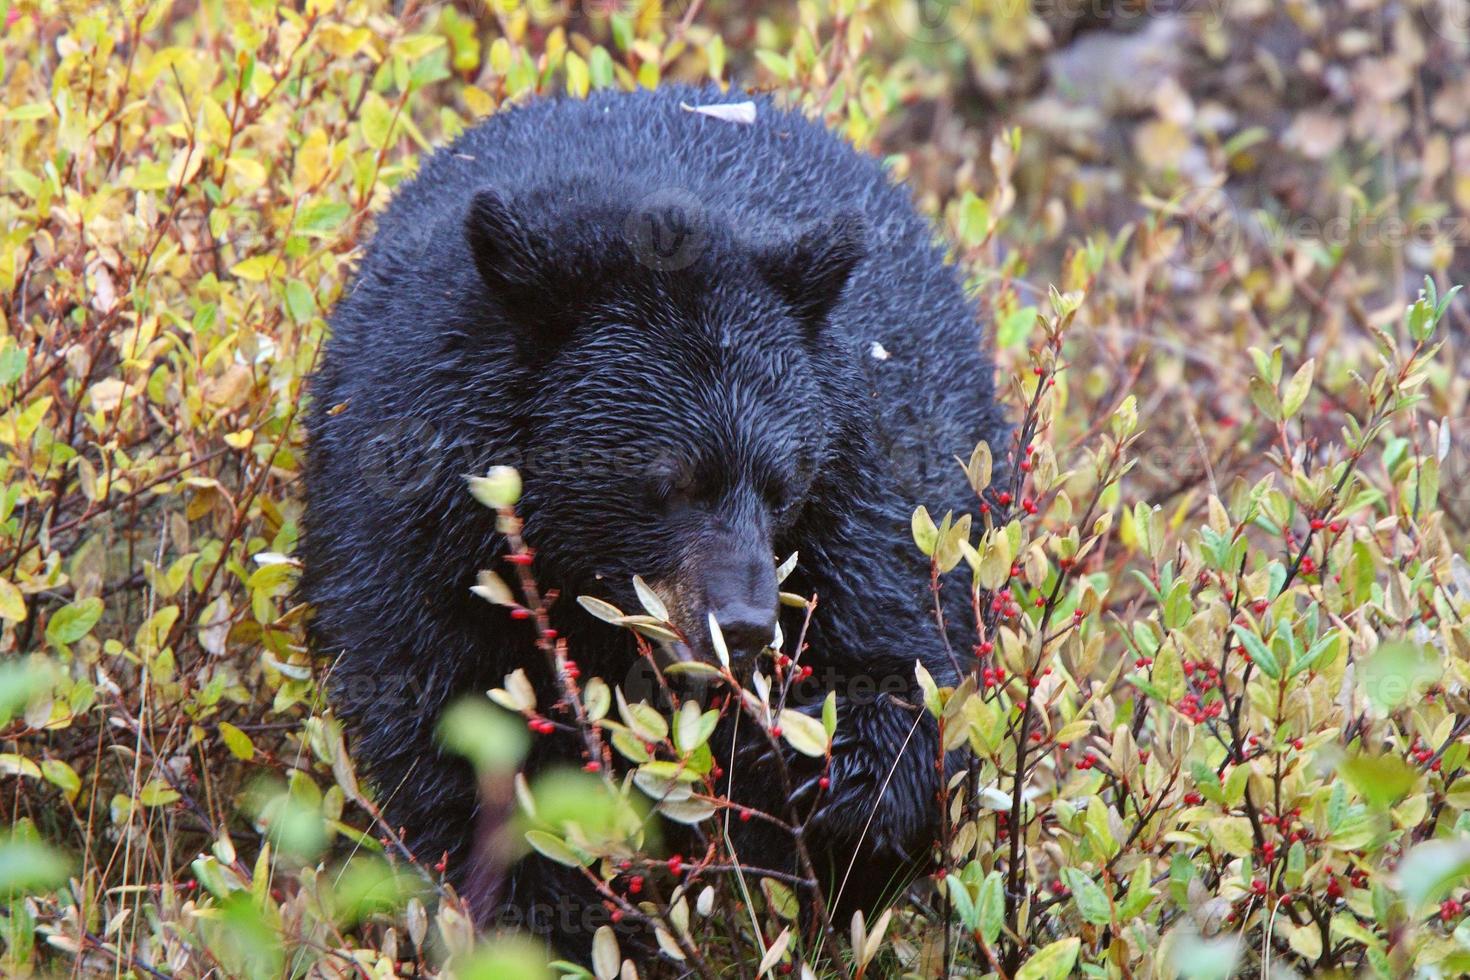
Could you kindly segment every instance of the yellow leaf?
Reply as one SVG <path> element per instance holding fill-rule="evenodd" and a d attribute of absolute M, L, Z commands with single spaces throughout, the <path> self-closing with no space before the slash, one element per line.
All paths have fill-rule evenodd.
<path fill-rule="evenodd" d="M 267 178 L 266 168 L 259 162 L 252 159 L 232 156 L 226 163 L 226 168 L 235 173 L 243 190 L 253 190 L 263 185 Z"/>
<path fill-rule="evenodd" d="M 1288 923 L 1286 927 L 1288 931 L 1288 940 L 1293 950 L 1309 961 L 1314 961 L 1321 957 L 1323 949 L 1319 927 L 1314 923 L 1309 923 L 1299 926 L 1293 926 Z"/>
<path fill-rule="evenodd" d="M 277 269 L 280 264 L 280 258 L 275 255 L 255 255 L 236 264 L 229 270 L 237 278 L 248 281 L 263 281 Z"/>
<path fill-rule="evenodd" d="M 476 117 L 481 117 L 491 114 L 495 109 L 495 102 L 489 95 L 479 88 L 472 86 L 467 86 L 460 90 L 467 110 Z"/>
<path fill-rule="evenodd" d="M 326 132 L 319 128 L 313 130 L 298 148 L 292 182 L 299 188 L 308 188 L 316 186 L 327 177 L 330 156 Z"/>
<path fill-rule="evenodd" d="M 1236 856 L 1247 856 L 1252 853 L 1254 845 L 1250 821 L 1242 817 L 1223 817 L 1209 821 L 1208 826 L 1212 837 L 1218 845 L 1229 853 Z"/>
<path fill-rule="evenodd" d="M 27 609 L 24 597 L 19 588 L 13 583 L 6 579 L 0 578 L 0 618 L 17 622 L 25 620 L 27 616 Z"/>
<path fill-rule="evenodd" d="M 218 727 L 220 735 L 226 746 L 235 757 L 248 762 L 254 757 L 255 751 L 253 744 L 248 735 L 236 726 L 227 722 L 220 722 Z"/>
<path fill-rule="evenodd" d="M 574 52 L 568 52 L 566 56 L 567 92 L 577 98 L 585 98 L 590 88 L 590 77 L 587 62 Z"/>
<path fill-rule="evenodd" d="M 200 114 L 202 123 L 201 130 L 213 145 L 222 147 L 228 144 L 232 130 L 229 118 L 216 100 L 206 96 L 201 105 Z"/>
<path fill-rule="evenodd" d="M 177 152 L 171 162 L 167 172 L 168 183 L 173 186 L 181 186 L 190 183 L 197 174 L 204 159 L 204 149 L 196 145 L 192 146 L 186 145 Z"/>

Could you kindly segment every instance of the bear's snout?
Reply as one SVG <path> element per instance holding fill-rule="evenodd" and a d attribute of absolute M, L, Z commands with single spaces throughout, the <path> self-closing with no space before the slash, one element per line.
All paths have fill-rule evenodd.
<path fill-rule="evenodd" d="M 706 608 L 719 625 L 723 639 L 733 659 L 748 659 L 772 643 L 776 623 L 778 599 L 774 566 L 770 557 L 754 554 L 727 554 L 711 556 L 705 571 Z"/>

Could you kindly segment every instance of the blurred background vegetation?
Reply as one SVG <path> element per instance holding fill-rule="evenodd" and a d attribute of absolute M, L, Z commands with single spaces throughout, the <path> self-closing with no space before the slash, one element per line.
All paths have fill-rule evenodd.
<path fill-rule="evenodd" d="M 1120 519 L 1087 560 L 1104 648 L 1085 666 L 1072 662 L 1069 692 L 1097 693 L 1103 755 L 1172 734 L 1143 721 L 1139 704 L 1168 694 L 1119 684 L 1112 667 L 1145 658 L 1165 634 L 1160 568 L 1201 562 L 1201 527 L 1260 524 L 1241 515 L 1240 488 L 1275 477 L 1289 519 L 1266 523 L 1294 551 L 1311 520 L 1353 522 L 1322 550 L 1321 573 L 1264 598 L 1298 615 L 1319 604 L 1342 634 L 1309 732 L 1262 724 L 1286 743 L 1322 734 L 1322 745 L 1407 761 L 1387 772 L 1408 784 L 1381 800 L 1354 784 L 1352 802 L 1387 817 L 1334 849 L 1322 827 L 1305 828 L 1309 846 L 1290 869 L 1283 849 L 1233 846 L 1240 799 L 1171 780 L 1144 791 L 1113 911 L 1074 902 L 1059 870 L 1030 884 L 1043 932 L 1018 938 L 1067 946 L 1020 976 L 1257 973 L 1273 957 L 1312 969 L 1460 973 L 1470 956 L 1459 878 L 1403 883 L 1391 873 L 1413 846 L 1462 838 L 1470 786 L 1453 783 L 1464 757 L 1470 420 L 1464 303 L 1450 303 L 1431 358 L 1404 371 L 1418 401 L 1398 406 L 1358 465 L 1353 497 L 1325 507 L 1317 470 L 1341 460 L 1344 421 L 1381 408 L 1357 384 L 1386 350 L 1407 353 L 1419 338 L 1403 317 L 1427 276 L 1441 291 L 1470 277 L 1470 16 L 1460 0 L 825 0 L 795 3 L 641 2 L 0 1 L 0 798 L 11 829 L 0 843 L 0 973 L 541 976 L 543 955 L 505 937 L 483 946 L 435 869 L 410 861 L 394 830 L 378 823 L 322 696 L 291 593 L 299 512 L 304 382 L 372 216 L 422 154 L 503 105 L 553 93 L 708 79 L 773 92 L 886 159 L 953 246 L 993 331 L 1003 387 L 1020 417 L 1051 290 L 1084 294 L 1058 360 L 1055 407 L 1041 435 L 1066 470 L 1126 403 L 1140 418 L 1129 469 L 1101 504 Z M 1352 657 L 1402 635 L 1436 654 L 1440 694 L 1429 705 L 1354 701 Z M 901 908 L 877 954 L 884 972 L 933 976 L 944 931 L 931 894 Z M 1278 862 L 1307 913 L 1251 899 L 1256 871 Z M 1057 799 L 1117 790 L 1117 772 L 1059 787 L 1082 750 L 1056 747 Z M 1331 779 L 1247 777 L 1328 807 Z M 1221 588 L 1187 595 L 1222 633 L 1237 610 Z M 1053 868 L 1084 868 L 1112 887 L 1086 851 L 1050 842 Z M 1250 570 L 1264 573 L 1282 542 L 1253 538 Z M 1362 588 L 1326 592 L 1344 553 Z M 979 939 L 960 953 L 959 972 L 990 970 Z M 1192 878 L 1174 868 L 1180 853 L 1216 869 Z M 1433 854 L 1436 873 L 1465 866 L 1460 851 Z M 1311 363 L 1295 411 L 1286 378 Z M 1121 889 L 1159 887 L 1138 909 Z"/>

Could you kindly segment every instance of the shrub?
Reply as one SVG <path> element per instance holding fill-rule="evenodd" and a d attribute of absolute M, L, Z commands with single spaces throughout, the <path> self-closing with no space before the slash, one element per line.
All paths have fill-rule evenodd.
<path fill-rule="evenodd" d="M 949 786 L 937 873 L 869 922 L 803 924 L 791 910 L 814 883 L 737 872 L 719 846 L 723 803 L 702 778 L 708 709 L 687 703 L 667 718 L 589 677 L 570 686 L 581 718 L 529 703 L 513 677 L 493 699 L 533 719 L 577 726 L 634 765 L 638 800 L 711 830 L 709 853 L 671 857 L 646 851 L 606 771 L 518 789 L 540 822 L 518 827 L 523 846 L 590 869 L 615 909 L 658 926 L 667 959 L 702 974 L 792 969 L 821 975 L 986 973 L 1015 977 L 1251 971 L 1465 972 L 1470 940 L 1464 921 L 1470 570 L 1464 561 L 1463 316 L 1446 284 L 1455 245 L 1376 238 L 1343 248 L 1310 233 L 1268 234 L 1290 216 L 1263 181 L 1239 204 L 1267 135 L 1247 129 L 1224 141 L 1165 86 L 1115 166 L 1142 203 L 1114 222 L 1065 143 L 1003 83 L 1069 29 L 1010 4 L 953 5 L 939 22 L 917 3 L 846 0 L 774 8 L 636 3 L 609 13 L 498 3 L 476 16 L 445 5 L 224 0 L 190 7 L 130 0 L 112 5 L 7 4 L 0 58 L 0 399 L 0 622 L 0 763 L 11 830 L 0 843 L 6 975 L 67 970 L 157 975 L 450 972 L 463 976 L 541 976 L 544 956 L 507 936 L 477 940 L 459 898 L 380 821 L 319 692 L 327 670 L 302 647 L 302 609 L 292 605 L 303 389 L 337 292 L 378 208 L 423 150 L 504 103 L 542 93 L 705 77 L 770 84 L 865 148 L 882 149 L 943 225 L 991 316 L 1019 430 L 1015 445 L 982 447 L 964 464 L 978 492 L 973 515 L 914 515 L 915 542 L 942 576 L 967 575 L 976 587 L 976 672 L 956 690 L 929 689 L 928 707 L 975 763 Z M 1288 142 L 1318 166 L 1312 194 L 1349 203 L 1354 223 L 1457 201 L 1465 166 L 1436 127 L 1455 127 L 1443 27 L 1401 13 L 1384 53 L 1328 43 L 1371 5 L 1323 5 L 1304 42 L 1360 79 L 1370 101 L 1397 107 L 1406 71 L 1433 103 L 1409 137 L 1302 115 Z M 820 756 L 841 717 L 813 726 L 780 713 L 800 650 L 790 645 L 741 708 L 772 737 Z M 510 747 L 477 763 L 505 794 L 524 727 L 482 702 L 449 719 L 451 743 Z M 1187 24 L 1212 58 L 1256 64 L 1251 37 L 1266 15 L 1230 9 Z M 1179 143 L 1197 142 L 1230 191 L 1183 171 Z M 595 966 L 600 977 L 635 969 L 602 933 Z M 529 603 L 528 582 L 485 579 L 489 599 Z M 983 120 L 945 116 L 980 90 L 999 107 Z M 1418 297 L 1398 292 L 1408 265 L 1434 274 Z M 563 814 L 591 799 L 601 820 L 569 825 Z M 1011 483 L 989 488 L 990 462 L 1009 456 Z M 1395 176 L 1408 158 L 1430 161 L 1410 188 Z M 632 624 L 656 632 L 662 613 L 651 603 Z M 1371 181 L 1352 168 L 1363 159 L 1389 161 Z M 513 527 L 513 495 L 488 495 Z"/>

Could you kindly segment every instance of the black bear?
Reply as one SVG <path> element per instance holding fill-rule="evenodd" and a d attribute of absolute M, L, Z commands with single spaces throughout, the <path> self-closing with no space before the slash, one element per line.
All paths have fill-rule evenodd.
<path fill-rule="evenodd" d="M 959 464 L 983 438 L 1003 457 L 1008 430 L 993 397 L 993 368 L 975 308 L 928 223 L 878 162 L 797 113 L 713 88 L 672 87 L 538 102 L 498 113 L 429 157 L 382 214 L 355 278 L 331 316 L 332 335 L 311 388 L 302 596 L 313 605 L 312 643 L 335 663 L 331 695 L 388 816 L 426 865 L 444 853 L 484 922 L 500 908 L 562 907 L 580 882 L 545 861 L 527 860 L 496 890 L 474 882 L 476 792 L 471 772 L 435 746 L 436 719 L 452 699 L 493 687 L 518 666 L 543 686 L 551 680 L 529 624 L 471 594 L 478 569 L 504 567 L 494 514 L 471 499 L 464 477 L 499 462 L 519 467 L 525 486 L 520 506 L 539 584 L 560 594 L 551 617 L 584 672 L 619 684 L 638 657 L 631 635 L 594 618 L 573 600 L 589 594 L 634 611 L 633 575 L 655 584 L 686 640 L 671 655 L 709 658 L 708 613 L 716 615 L 733 656 L 749 660 L 770 642 L 780 611 L 774 561 L 796 552 L 799 562 L 783 589 L 818 598 L 803 660 L 839 699 L 839 724 L 828 785 L 807 778 L 799 791 L 821 796 L 805 832 L 831 899 L 840 888 L 842 910 L 872 905 L 931 850 L 939 818 L 936 730 L 915 689 L 916 659 L 942 684 L 956 683 L 967 653 L 968 595 L 960 582 L 949 645 L 935 621 L 927 564 L 910 537 L 912 507 L 970 510 L 976 503 Z M 731 798 L 780 813 L 785 795 L 770 766 L 743 770 Z M 792 843 L 741 825 L 740 859 L 765 868 L 791 867 Z M 547 926 L 562 949 L 586 949 L 591 929 L 564 916 Z M 781 622 L 788 639 L 800 632 L 800 619 Z"/>

